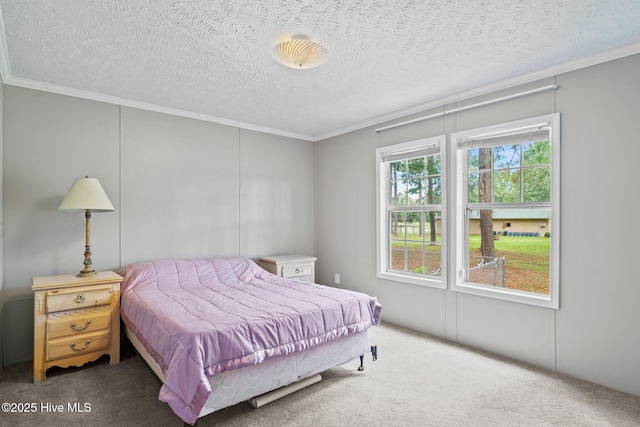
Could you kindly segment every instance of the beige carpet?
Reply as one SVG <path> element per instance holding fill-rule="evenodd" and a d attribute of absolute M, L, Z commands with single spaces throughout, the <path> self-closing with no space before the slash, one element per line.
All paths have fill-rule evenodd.
<path fill-rule="evenodd" d="M 322 381 L 296 393 L 257 409 L 245 403 L 211 414 L 199 420 L 200 426 L 465 426 L 640 426 L 640 396 L 626 394 L 439 340 L 395 326 L 384 324 L 371 330 L 372 343 L 378 345 L 379 359 L 374 363 L 367 354 L 364 372 L 357 372 L 355 363 L 324 372 Z M 157 400 L 159 384 L 138 355 L 111 367 L 103 360 L 79 368 L 49 371 L 49 379 L 43 384 L 33 385 L 29 363 L 6 367 L 0 385 L 0 402 L 35 403 L 36 411 L 32 413 L 0 413 L 0 426 L 182 426 L 181 422 L 164 403 Z M 69 402 L 87 410 L 69 414 Z M 59 405 L 63 406 L 62 412 L 52 412 Z"/>

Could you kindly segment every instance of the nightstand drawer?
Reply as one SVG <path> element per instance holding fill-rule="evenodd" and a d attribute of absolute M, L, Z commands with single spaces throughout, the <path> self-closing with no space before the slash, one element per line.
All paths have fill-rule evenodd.
<path fill-rule="evenodd" d="M 311 276 L 311 265 L 307 264 L 308 265 L 286 266 L 282 266 L 282 277 L 288 278 L 292 278 L 306 276 Z"/>
<path fill-rule="evenodd" d="M 103 305 L 107 305 L 110 303 L 112 291 L 110 287 L 100 288 L 100 289 L 68 291 L 51 291 L 47 292 L 46 307 L 46 312 L 48 313 L 89 307 Z"/>
<path fill-rule="evenodd" d="M 48 339 L 53 339 L 68 336 L 97 331 L 103 329 L 109 329 L 111 320 L 109 306 L 101 306 L 89 309 L 83 309 L 50 314 L 47 324 L 47 335 Z"/>
<path fill-rule="evenodd" d="M 51 360 L 70 356 L 74 356 L 99 350 L 109 347 L 110 341 L 109 330 L 104 331 L 91 334 L 86 334 L 51 340 L 47 344 L 47 360 Z"/>
<path fill-rule="evenodd" d="M 278 255 L 276 256 L 261 257 L 259 261 L 261 266 L 267 271 L 278 276 L 304 282 L 315 282 L 315 267 L 316 257 L 300 255 Z"/>

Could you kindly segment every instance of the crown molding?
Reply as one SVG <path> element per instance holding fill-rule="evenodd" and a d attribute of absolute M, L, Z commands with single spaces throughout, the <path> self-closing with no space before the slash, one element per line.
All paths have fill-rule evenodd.
<path fill-rule="evenodd" d="M 359 122 L 353 125 L 317 135 L 305 135 L 205 114 L 161 106 L 153 104 L 86 91 L 61 86 L 12 76 L 1 11 L 0 9 L 0 76 L 4 84 L 108 103 L 205 121 L 265 133 L 312 142 L 316 142 L 399 119 L 453 102 L 457 102 L 523 84 L 569 72 L 606 62 L 640 53 L 640 42 L 612 49 L 598 54 L 534 71 L 469 90 L 453 94 L 384 115 Z"/>
<path fill-rule="evenodd" d="M 637 42 L 587 57 L 523 74 L 469 90 L 457 93 L 381 116 L 357 123 L 351 126 L 339 129 L 313 137 L 315 141 L 320 141 L 373 126 L 377 126 L 393 120 L 404 119 L 410 115 L 419 113 L 454 102 L 457 102 L 505 89 L 570 72 L 640 53 L 640 42 Z"/>
<path fill-rule="evenodd" d="M 3 82 L 7 85 L 42 91 L 52 93 L 85 99 L 128 107 L 156 112 L 220 124 L 259 132 L 308 141 L 314 141 L 313 136 L 298 134 L 281 130 L 228 119 L 215 116 L 157 105 L 98 93 L 71 88 L 28 79 L 10 77 Z"/>

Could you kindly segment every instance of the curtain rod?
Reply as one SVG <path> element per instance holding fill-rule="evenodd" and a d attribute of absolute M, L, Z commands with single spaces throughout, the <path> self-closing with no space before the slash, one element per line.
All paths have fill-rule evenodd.
<path fill-rule="evenodd" d="M 559 89 L 558 85 L 553 84 L 510 95 L 462 107 L 452 109 L 406 121 L 375 129 L 377 133 L 394 128 L 403 126 L 437 117 L 474 108 L 500 102 L 511 99 L 526 96 L 532 94 L 553 89 L 554 90 Z"/>

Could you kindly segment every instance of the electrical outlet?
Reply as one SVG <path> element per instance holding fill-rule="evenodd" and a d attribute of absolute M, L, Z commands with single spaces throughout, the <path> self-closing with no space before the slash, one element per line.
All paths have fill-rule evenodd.
<path fill-rule="evenodd" d="M 335 281 L 334 279 L 335 284 L 340 284 L 340 274 L 336 273 L 335 274 Z"/>

